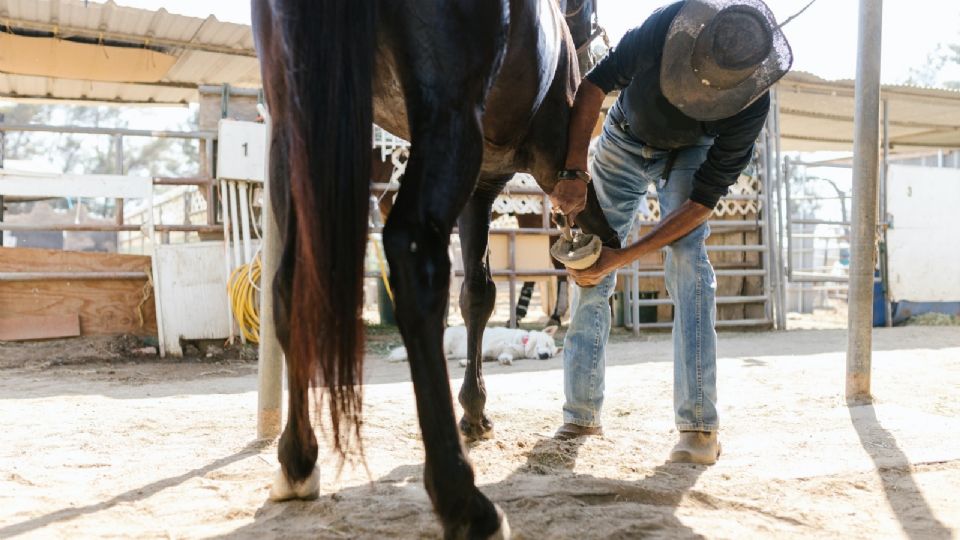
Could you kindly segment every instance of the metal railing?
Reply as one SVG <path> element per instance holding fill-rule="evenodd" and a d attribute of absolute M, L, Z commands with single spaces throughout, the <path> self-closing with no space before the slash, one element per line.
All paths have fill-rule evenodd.
<path fill-rule="evenodd" d="M 0 126 L 0 132 L 31 132 L 112 136 L 115 151 L 114 174 L 125 174 L 124 137 L 167 138 L 197 140 L 200 146 L 200 174 L 190 177 L 153 177 L 154 186 L 194 186 L 203 191 L 208 204 L 206 224 L 156 224 L 155 230 L 161 233 L 180 232 L 184 233 L 213 234 L 222 232 L 223 226 L 217 223 L 216 212 L 215 181 L 213 177 L 213 154 L 214 142 L 217 138 L 217 132 L 200 130 L 188 131 L 153 130 L 37 124 L 15 124 L 2 122 Z M 0 231 L 19 232 L 50 231 L 55 232 L 141 232 L 141 226 L 125 222 L 123 199 L 116 199 L 115 204 L 116 212 L 114 224 L 16 224 L 4 222 L 0 216 Z"/>
<path fill-rule="evenodd" d="M 566 271 L 552 268 L 534 269 L 518 269 L 516 262 L 517 236 L 522 235 L 543 235 L 551 237 L 560 236 L 560 230 L 551 227 L 549 219 L 550 205 L 549 197 L 541 190 L 533 188 L 513 188 L 504 190 L 504 194 L 515 195 L 537 195 L 543 197 L 543 227 L 537 228 L 490 229 L 489 235 L 507 235 L 507 268 L 490 271 L 493 278 L 507 281 L 510 311 L 509 318 L 511 326 L 516 323 L 514 307 L 517 300 L 517 284 L 519 280 L 529 281 L 536 278 L 546 278 L 567 275 Z M 641 329 L 662 329 L 672 327 L 672 322 L 639 323 L 639 307 L 671 305 L 671 299 L 640 299 L 639 294 L 639 279 L 644 278 L 663 278 L 665 273 L 663 267 L 644 267 L 636 263 L 618 270 L 616 274 L 626 280 L 626 297 L 624 309 L 631 309 L 632 330 L 638 334 Z M 761 233 L 767 226 L 765 220 L 740 220 L 736 221 L 712 219 L 708 221 L 710 228 L 718 234 L 755 231 Z M 769 247 L 761 243 L 741 245 L 707 245 L 707 253 L 722 253 L 737 252 L 767 254 Z M 765 282 L 769 281 L 767 266 L 760 268 L 744 268 L 736 269 L 720 268 L 715 271 L 718 277 L 762 277 Z M 717 299 L 718 305 L 771 304 L 770 294 L 758 295 L 724 296 Z M 769 315 L 762 318 L 718 321 L 717 327 L 759 327 L 773 325 L 773 319 Z M 396 191 L 397 186 L 393 184 L 377 183 L 372 185 L 373 192 L 379 193 Z M 747 201 L 763 200 L 761 195 L 729 195 L 726 200 Z M 379 278 L 381 273 L 369 270 L 364 277 Z M 370 228 L 371 233 L 380 234 L 383 230 L 383 226 Z M 464 271 L 454 271 L 454 277 L 464 278 Z M 653 226 L 657 222 L 643 221 L 640 226 Z M 455 227 L 451 234 L 457 235 L 459 231 Z M 656 199 L 656 194 L 651 194 L 650 198 Z"/>

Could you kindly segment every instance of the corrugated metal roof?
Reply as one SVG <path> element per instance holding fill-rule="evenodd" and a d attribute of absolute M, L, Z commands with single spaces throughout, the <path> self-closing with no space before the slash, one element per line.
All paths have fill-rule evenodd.
<path fill-rule="evenodd" d="M 783 150 L 792 151 L 808 151 L 831 150 L 852 151 L 854 124 L 854 80 L 828 81 L 808 73 L 795 72 L 787 75 L 778 85 L 781 115 L 781 137 Z M 960 148 L 960 92 L 951 89 L 922 87 L 906 85 L 882 85 L 880 98 L 887 102 L 889 114 L 889 138 L 892 152 L 912 153 L 923 149 Z"/>
<path fill-rule="evenodd" d="M 204 19 L 172 14 L 163 9 L 155 11 L 119 6 L 111 0 L 105 3 L 85 2 L 81 0 L 0 0 L 0 24 L 8 28 L 51 33 L 59 37 L 78 37 L 104 40 L 126 44 L 155 47 L 178 58 L 176 63 L 157 84 L 133 84 L 70 80 L 0 73 L 0 96 L 26 98 L 171 103 L 180 103 L 197 100 L 196 86 L 228 84 L 243 87 L 259 87 L 259 70 L 250 26 L 219 21 L 213 16 Z"/>
<path fill-rule="evenodd" d="M 50 33 L 57 36 L 99 39 L 131 45 L 156 47 L 178 59 L 161 80 L 154 84 L 113 83 L 0 73 L 0 96 L 26 98 L 113 101 L 135 103 L 183 103 L 198 100 L 197 86 L 228 84 L 241 87 L 259 87 L 260 81 L 251 28 L 246 25 L 219 21 L 213 16 L 204 19 L 172 14 L 163 9 L 155 11 L 119 6 L 112 1 L 100 3 L 77 0 L 0 0 L 0 27 Z M 851 150 L 853 137 L 854 81 L 827 81 L 809 73 L 792 72 L 778 84 L 780 98 L 782 145 L 785 150 Z M 882 96 L 889 104 L 892 151 L 914 151 L 920 148 L 960 148 L 960 93 L 956 90 L 899 85 L 883 85 Z"/>

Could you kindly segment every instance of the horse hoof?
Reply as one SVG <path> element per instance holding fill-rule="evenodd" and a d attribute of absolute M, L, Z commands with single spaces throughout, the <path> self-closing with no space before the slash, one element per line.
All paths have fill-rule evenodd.
<path fill-rule="evenodd" d="M 277 502 L 295 499 L 310 500 L 318 498 L 319 494 L 319 469 L 315 467 L 309 476 L 302 481 L 291 483 L 287 477 L 283 472 L 282 468 L 277 471 L 270 491 L 269 500 Z"/>
<path fill-rule="evenodd" d="M 473 442 L 481 440 L 488 440 L 494 438 L 494 431 L 492 422 L 484 416 L 480 423 L 470 423 L 465 417 L 460 419 L 459 426 L 460 430 L 466 442 Z"/>
<path fill-rule="evenodd" d="M 512 536 L 512 532 L 506 515 L 500 507 L 496 504 L 486 501 L 488 511 L 491 506 L 494 511 L 496 519 L 496 528 L 490 532 L 490 527 L 493 523 L 492 516 L 488 513 L 481 518 L 475 515 L 475 521 L 461 523 L 454 527 L 444 531 L 444 538 L 451 540 L 465 540 L 481 538 L 487 540 L 510 540 Z"/>

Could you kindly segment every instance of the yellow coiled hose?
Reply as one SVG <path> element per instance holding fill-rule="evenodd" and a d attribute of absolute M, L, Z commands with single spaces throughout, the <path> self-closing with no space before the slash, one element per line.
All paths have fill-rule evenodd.
<path fill-rule="evenodd" d="M 258 252 L 252 262 L 239 267 L 232 272 L 228 285 L 228 292 L 234 317 L 245 339 L 254 343 L 258 343 L 260 322 L 259 311 L 260 291 L 259 286 L 261 275 L 261 258 Z"/>
<path fill-rule="evenodd" d="M 259 343 L 260 313 L 260 290 L 259 286 L 262 268 L 259 251 L 251 263 L 239 267 L 232 272 L 228 285 L 228 293 L 233 314 L 242 334 L 246 340 L 255 343 Z M 386 262 L 382 250 L 382 243 L 374 240 L 374 249 L 383 281 L 389 298 L 393 302 L 393 292 L 390 287 Z"/>

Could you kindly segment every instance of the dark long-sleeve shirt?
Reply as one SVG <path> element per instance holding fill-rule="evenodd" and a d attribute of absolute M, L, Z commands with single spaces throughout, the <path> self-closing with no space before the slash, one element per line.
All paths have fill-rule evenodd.
<path fill-rule="evenodd" d="M 661 90 L 660 77 L 662 54 L 667 33 L 672 22 L 684 3 L 680 1 L 658 9 L 642 25 L 627 32 L 615 49 L 611 50 L 603 60 L 586 75 L 587 79 L 606 93 L 618 89 L 622 90 L 618 102 L 628 124 L 631 135 L 648 145 L 663 149 L 676 149 L 698 144 L 706 137 L 713 137 L 714 141 L 705 161 L 695 174 L 691 200 L 713 209 L 750 162 L 755 142 L 764 125 L 770 104 L 769 93 L 765 93 L 738 114 L 722 120 L 703 122 L 690 118 L 669 102 Z"/>

